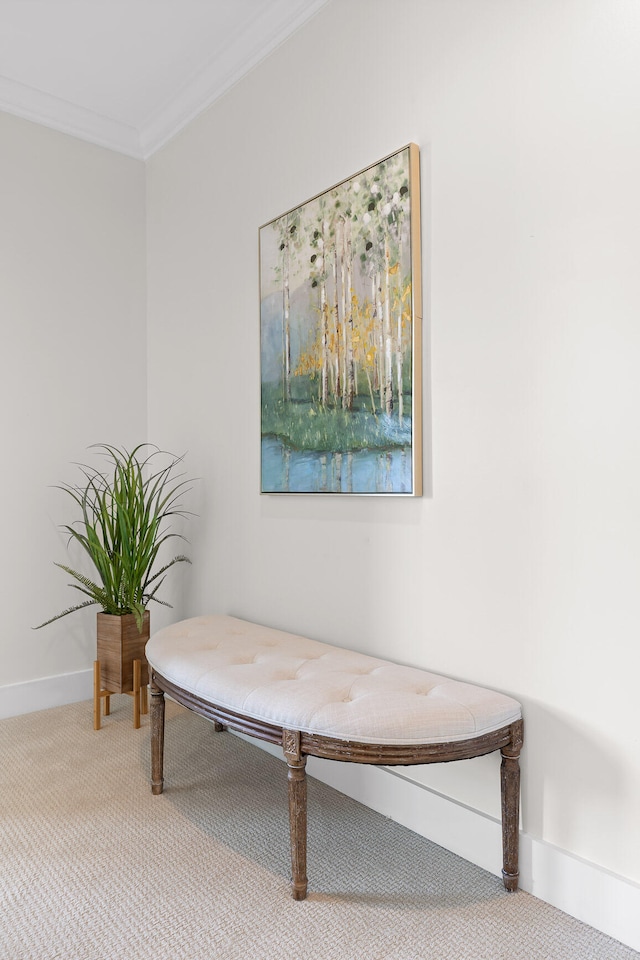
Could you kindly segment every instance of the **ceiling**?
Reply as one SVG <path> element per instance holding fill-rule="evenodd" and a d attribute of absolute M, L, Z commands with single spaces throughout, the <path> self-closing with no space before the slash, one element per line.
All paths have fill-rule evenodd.
<path fill-rule="evenodd" d="M 135 157 L 145 159 L 227 90 L 320 9 L 328 0 L 0 0 L 0 109 Z"/>

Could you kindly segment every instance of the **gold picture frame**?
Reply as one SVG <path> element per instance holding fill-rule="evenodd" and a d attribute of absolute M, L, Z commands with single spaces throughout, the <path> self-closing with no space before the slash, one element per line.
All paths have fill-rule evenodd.
<path fill-rule="evenodd" d="M 412 143 L 260 227 L 261 451 L 261 492 L 419 496 L 422 492 L 421 288 L 419 148 Z"/>

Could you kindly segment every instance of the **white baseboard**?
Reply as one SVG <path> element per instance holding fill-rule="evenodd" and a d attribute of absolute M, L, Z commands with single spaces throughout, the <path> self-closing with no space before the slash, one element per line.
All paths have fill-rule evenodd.
<path fill-rule="evenodd" d="M 73 673 L 55 676 L 10 685 L 0 686 L 0 719 L 6 718 L 92 698 L 93 694 L 93 670 L 84 670 Z"/>
<path fill-rule="evenodd" d="M 339 763 L 310 757 L 307 768 L 310 775 L 497 876 L 501 875 L 501 830 L 499 821 L 438 793 L 391 769 L 359 764 Z M 520 838 L 520 885 L 522 889 L 640 952 L 640 886 L 523 832 Z M 0 687 L 0 719 L 92 698 L 93 670 Z M 282 750 L 249 737 L 242 738 L 282 759 Z"/>

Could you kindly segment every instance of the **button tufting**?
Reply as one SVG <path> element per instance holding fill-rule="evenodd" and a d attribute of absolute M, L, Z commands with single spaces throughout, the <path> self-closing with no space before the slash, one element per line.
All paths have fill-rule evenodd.
<path fill-rule="evenodd" d="M 149 661 L 162 676 L 166 664 L 166 677 L 185 690 L 195 692 L 201 698 L 267 722 L 282 725 L 285 719 L 289 727 L 340 739 L 379 744 L 460 740 L 483 729 L 493 729 L 519 715 L 516 702 L 472 685 L 460 684 L 415 668 L 405 667 L 284 634 L 259 635 L 251 623 L 229 631 L 226 618 L 204 618 L 191 630 L 182 630 L 183 642 L 179 625 L 160 632 L 150 641 Z M 411 704 L 411 696 L 430 699 L 430 704 Z M 295 692 L 285 685 L 292 680 L 303 681 Z M 339 704 L 353 705 L 353 710 L 341 711 Z M 234 668 L 251 664 L 252 670 L 241 671 Z M 350 693 L 339 696 L 347 688 Z"/>

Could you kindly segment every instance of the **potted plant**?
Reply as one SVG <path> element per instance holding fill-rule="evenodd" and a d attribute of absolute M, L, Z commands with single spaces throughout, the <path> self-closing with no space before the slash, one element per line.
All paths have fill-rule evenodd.
<path fill-rule="evenodd" d="M 105 713 L 109 713 L 109 694 L 134 692 L 134 724 L 139 727 L 140 687 L 146 692 L 147 666 L 144 651 L 149 635 L 149 601 L 171 606 L 157 595 L 170 568 L 179 562 L 191 562 L 180 553 L 156 570 L 160 550 L 167 541 L 180 535 L 167 529 L 172 518 L 186 515 L 179 501 L 189 482 L 174 472 L 183 459 L 168 454 L 149 444 L 140 444 L 130 451 L 107 444 L 94 445 L 108 462 L 105 470 L 79 465 L 85 481 L 77 485 L 65 484 L 58 487 L 71 497 L 80 510 L 81 518 L 62 527 L 88 556 L 94 568 L 92 577 L 61 563 L 56 564 L 73 578 L 72 586 L 88 598 L 40 624 L 39 628 L 90 605 L 97 604 L 102 608 L 97 617 L 97 659 L 94 668 L 94 727 L 100 727 L 100 700 L 105 697 Z"/>

